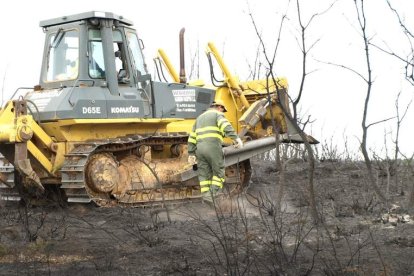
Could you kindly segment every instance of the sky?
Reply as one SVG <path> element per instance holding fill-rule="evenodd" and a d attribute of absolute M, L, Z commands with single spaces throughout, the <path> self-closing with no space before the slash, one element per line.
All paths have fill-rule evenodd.
<path fill-rule="evenodd" d="M 242 80 L 247 80 L 258 49 L 259 41 L 250 14 L 253 18 L 268 53 L 273 53 L 276 45 L 282 16 L 287 15 L 283 26 L 275 61 L 275 74 L 288 79 L 290 95 L 294 98 L 297 94 L 301 78 L 302 61 L 298 41 L 300 37 L 295 1 L 279 0 L 231 0 L 221 1 L 217 0 L 201 1 L 182 0 L 170 1 L 165 0 L 137 1 L 126 0 L 117 2 L 104 0 L 72 1 L 68 2 L 47 0 L 34 1 L 19 0 L 0 4 L 5 12 L 0 18 L 3 39 L 0 45 L 0 102 L 6 101 L 18 87 L 33 87 L 39 80 L 44 37 L 38 21 L 88 11 L 109 11 L 133 21 L 138 34 L 145 44 L 144 54 L 151 73 L 154 73 L 152 60 L 156 55 L 157 49 L 161 48 L 165 50 L 173 64 L 178 68 L 179 60 L 178 36 L 181 28 L 185 28 L 186 61 L 189 67 L 191 57 L 198 52 L 200 56 L 200 78 L 209 83 L 207 58 L 203 52 L 208 42 L 213 41 L 221 53 L 230 70 Z M 320 141 L 321 145 L 330 145 L 342 152 L 347 144 L 351 152 L 358 152 L 358 146 L 362 133 L 361 125 L 363 106 L 367 89 L 366 83 L 354 72 L 331 64 L 341 65 L 366 76 L 365 55 L 353 0 L 339 0 L 327 11 L 323 13 L 334 1 L 324 0 L 301 0 L 302 19 L 305 24 L 316 14 L 307 28 L 306 43 L 313 46 L 308 55 L 308 70 L 303 97 L 299 107 L 300 115 L 307 119 L 309 115 L 313 123 L 308 125 L 306 131 Z M 370 49 L 374 81 L 368 113 L 368 124 L 395 117 L 396 113 L 395 100 L 400 92 L 400 112 L 402 113 L 414 96 L 414 87 L 403 78 L 403 66 L 393 58 L 375 49 Z M 389 9 L 385 0 L 365 0 L 367 31 L 372 42 L 385 49 L 390 49 L 403 55 L 408 54 L 409 46 L 395 17 Z M 384 154 L 386 150 L 393 151 L 392 141 L 396 133 L 396 120 L 390 120 L 385 123 L 377 124 L 370 128 L 368 139 L 369 147 L 378 154 Z M 400 137 L 401 151 L 410 157 L 414 151 L 412 140 L 414 115 L 414 106 L 411 106 L 403 122 Z M 392 2 L 410 28 L 414 31 L 414 19 L 408 12 L 414 10 L 414 2 L 410 0 L 397 1 Z"/>

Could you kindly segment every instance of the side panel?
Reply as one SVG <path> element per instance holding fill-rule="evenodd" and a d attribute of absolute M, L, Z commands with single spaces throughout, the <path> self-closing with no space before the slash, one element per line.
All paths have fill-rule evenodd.
<path fill-rule="evenodd" d="M 210 104 L 214 101 L 215 94 L 215 90 L 178 83 L 169 83 L 153 82 L 154 92 L 153 90 L 154 104 L 154 118 L 195 118 L 209 108 Z"/>
<path fill-rule="evenodd" d="M 151 95 L 132 87 L 119 87 L 120 95 L 112 95 L 106 87 L 86 87 L 82 88 L 76 87 L 47 90 L 36 92 L 31 92 L 26 95 L 25 99 L 30 100 L 28 107 L 35 113 L 33 117 L 37 120 L 44 121 L 49 121 L 63 119 L 90 119 L 94 118 L 99 119 L 114 118 L 138 118 L 151 117 L 150 101 L 146 99 Z"/>

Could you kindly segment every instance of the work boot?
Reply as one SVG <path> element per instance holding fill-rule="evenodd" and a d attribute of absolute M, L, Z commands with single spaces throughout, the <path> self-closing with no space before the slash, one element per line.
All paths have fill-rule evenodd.
<path fill-rule="evenodd" d="M 214 205 L 213 200 L 212 193 L 209 191 L 205 192 L 203 192 L 202 195 L 202 202 L 205 203 L 206 203 L 211 206 Z"/>

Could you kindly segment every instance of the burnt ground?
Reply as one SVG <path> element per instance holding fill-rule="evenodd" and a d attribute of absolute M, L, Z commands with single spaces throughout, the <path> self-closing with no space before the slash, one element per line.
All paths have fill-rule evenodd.
<path fill-rule="evenodd" d="M 273 202 L 277 196 L 279 174 L 272 161 L 254 160 L 252 182 L 244 195 L 223 202 L 215 209 L 201 203 L 192 203 L 161 208 L 100 208 L 93 205 L 70 204 L 66 206 L 26 207 L 16 203 L 2 202 L 0 212 L 0 275 L 414 275 L 414 213 L 407 208 L 414 181 L 413 170 L 402 165 L 388 178 L 378 170 L 378 183 L 383 191 L 388 191 L 391 208 L 386 208 L 367 185 L 363 163 L 319 162 L 315 172 L 315 184 L 316 198 L 323 222 L 317 227 L 312 222 L 307 198 L 308 164 L 302 161 L 291 162 L 286 169 L 282 211 L 278 211 Z"/>

